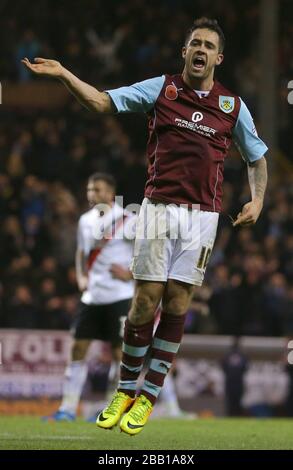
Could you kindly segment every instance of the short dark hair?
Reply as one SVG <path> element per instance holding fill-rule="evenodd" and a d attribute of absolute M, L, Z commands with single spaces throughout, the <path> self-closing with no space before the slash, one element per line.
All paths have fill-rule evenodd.
<path fill-rule="evenodd" d="M 88 183 L 93 183 L 97 181 L 102 181 L 104 182 L 113 189 L 114 193 L 116 190 L 116 183 L 115 179 L 111 174 L 107 173 L 99 172 L 97 172 L 88 177 Z"/>
<path fill-rule="evenodd" d="M 206 17 L 202 17 L 195 20 L 192 26 L 189 30 L 186 36 L 185 42 L 186 46 L 193 32 L 194 31 L 198 29 L 208 29 L 217 33 L 219 37 L 219 49 L 221 53 L 223 52 L 225 44 L 225 37 L 222 29 L 218 23 L 219 22 L 215 19 L 211 19 Z"/>

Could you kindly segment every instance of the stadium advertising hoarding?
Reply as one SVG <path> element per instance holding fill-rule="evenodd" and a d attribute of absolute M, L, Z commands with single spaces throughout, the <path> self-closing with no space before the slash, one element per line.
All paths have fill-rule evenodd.
<path fill-rule="evenodd" d="M 68 361 L 72 338 L 68 332 L 57 331 L 1 330 L 0 335 L 0 341 L 2 348 L 2 361 L 0 377 L 0 400 L 22 399 L 60 398 L 61 394 L 64 370 Z M 223 371 L 223 360 L 232 346 L 232 337 L 185 335 L 176 364 L 176 384 L 179 400 L 185 410 L 196 412 L 210 410 L 214 415 L 224 415 L 224 393 L 225 375 Z M 285 400 L 288 387 L 288 379 L 285 366 L 284 355 L 286 341 L 282 339 L 264 338 L 242 338 L 241 349 L 247 360 L 247 368 L 244 375 L 244 381 L 245 387 L 242 399 L 242 406 L 247 409 L 255 405 L 266 404 L 270 406 L 278 406 Z M 94 364 L 93 358 L 107 362 L 107 351 L 100 342 L 95 342 L 89 353 L 90 364 Z M 105 368 L 96 368 L 96 381 L 105 380 Z"/>
<path fill-rule="evenodd" d="M 0 340 L 2 348 L 2 360 L 0 378 L 0 397 L 23 397 L 30 398 L 44 395 L 49 396 L 61 395 L 61 379 L 68 359 L 71 342 L 70 335 L 66 332 L 57 332 L 18 330 L 0 330 Z"/>

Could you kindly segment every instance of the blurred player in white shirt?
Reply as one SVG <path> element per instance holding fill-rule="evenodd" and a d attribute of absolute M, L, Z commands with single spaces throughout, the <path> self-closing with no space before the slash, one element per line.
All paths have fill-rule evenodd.
<path fill-rule="evenodd" d="M 49 418 L 58 421 L 71 421 L 75 419 L 77 408 L 88 371 L 88 366 L 85 359 L 90 343 L 96 339 L 110 342 L 113 360 L 111 374 L 113 381 L 121 358 L 121 350 L 124 322 L 126 318 L 134 292 L 134 284 L 131 273 L 128 268 L 132 258 L 133 246 L 130 235 L 135 226 L 135 217 L 114 202 L 116 186 L 112 176 L 104 173 L 95 173 L 89 178 L 87 188 L 87 198 L 91 209 L 82 215 L 79 220 L 78 226 L 76 260 L 76 271 L 78 287 L 82 294 L 78 314 L 74 323 L 72 331 L 74 340 L 71 352 L 71 360 L 66 369 L 62 401 L 58 411 Z M 97 209 L 103 205 L 103 214 Z"/>

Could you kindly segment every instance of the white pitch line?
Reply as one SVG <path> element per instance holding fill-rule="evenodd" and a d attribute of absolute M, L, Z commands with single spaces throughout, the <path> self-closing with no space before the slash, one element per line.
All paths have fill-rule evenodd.
<path fill-rule="evenodd" d="M 59 436 L 52 436 L 34 435 L 33 437 L 25 438 L 24 437 L 25 441 L 34 441 L 35 439 L 46 440 L 44 441 L 55 440 L 79 440 L 77 441 L 84 440 L 91 440 L 95 439 L 95 438 L 80 436 L 81 437 L 75 436 L 67 436 L 69 435 L 63 436 L 65 435 Z M 7 439 L 17 440 L 24 439 L 20 437 L 19 438 L 14 435 L 16 434 L 5 433 L 1 433 L 0 435 L 0 439 L 2 439 L 9 440 Z"/>

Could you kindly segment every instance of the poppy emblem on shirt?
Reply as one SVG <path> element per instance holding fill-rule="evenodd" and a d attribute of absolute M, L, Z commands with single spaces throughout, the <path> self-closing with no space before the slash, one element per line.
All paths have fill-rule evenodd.
<path fill-rule="evenodd" d="M 168 85 L 165 90 L 165 97 L 169 100 L 176 100 L 178 96 L 178 91 L 175 85 L 171 84 L 172 85 Z"/>
<path fill-rule="evenodd" d="M 219 106 L 222 111 L 226 113 L 230 113 L 234 110 L 235 104 L 235 98 L 233 97 L 219 95 Z"/>

